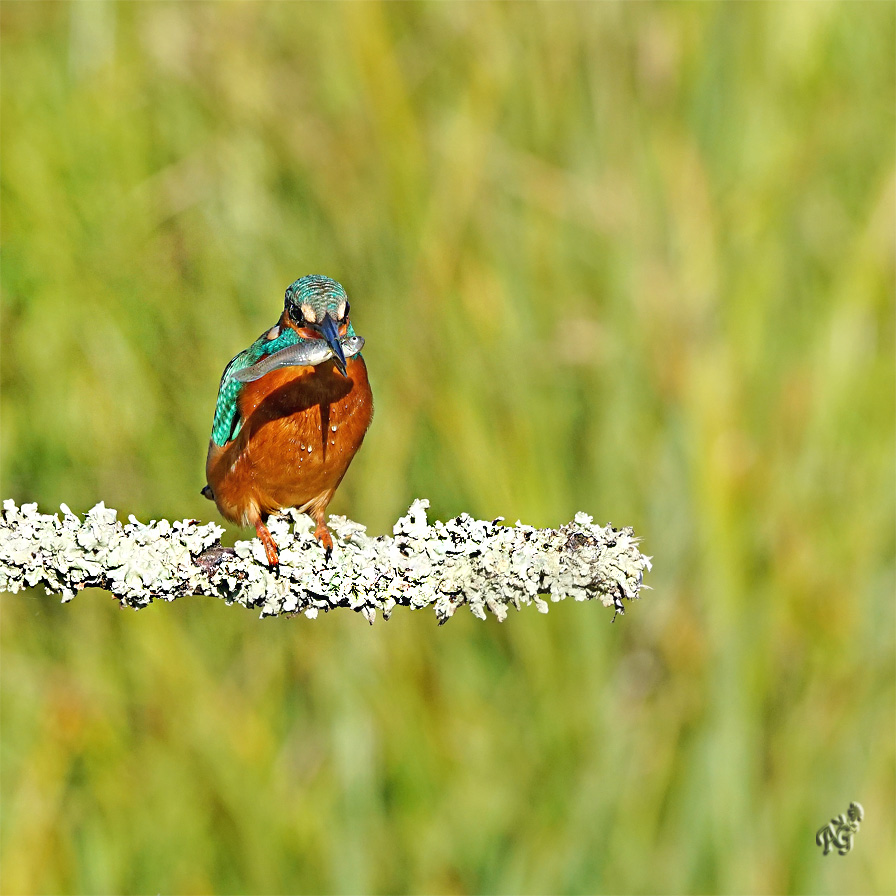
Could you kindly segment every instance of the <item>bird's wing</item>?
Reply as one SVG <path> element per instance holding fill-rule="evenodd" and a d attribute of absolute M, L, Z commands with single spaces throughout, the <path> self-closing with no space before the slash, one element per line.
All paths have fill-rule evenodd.
<path fill-rule="evenodd" d="M 216 445 L 223 446 L 238 435 L 243 423 L 238 406 L 238 398 L 245 385 L 234 377 L 237 372 L 256 363 L 261 359 L 299 342 L 299 337 L 291 328 L 286 327 L 266 331 L 248 348 L 236 355 L 225 368 L 220 382 L 214 416 L 212 432 L 212 440 Z"/>

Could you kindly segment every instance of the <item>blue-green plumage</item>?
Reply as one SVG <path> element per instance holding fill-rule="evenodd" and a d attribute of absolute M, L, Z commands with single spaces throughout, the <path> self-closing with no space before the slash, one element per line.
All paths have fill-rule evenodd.
<path fill-rule="evenodd" d="M 212 441 L 219 446 L 223 446 L 239 434 L 242 424 L 238 407 L 239 396 L 245 384 L 234 377 L 235 373 L 256 363 L 262 359 L 291 346 L 311 342 L 302 338 L 293 328 L 282 326 L 265 332 L 248 348 L 236 355 L 226 367 L 221 379 L 213 420 Z M 336 281 L 323 276 L 311 275 L 296 280 L 285 292 L 285 312 L 294 320 L 314 325 L 314 321 L 325 321 L 326 317 L 341 318 L 348 314 L 348 299 L 343 287 Z M 355 338 L 354 330 L 349 321 L 346 337 Z"/>
<path fill-rule="evenodd" d="M 294 319 L 299 319 L 294 310 L 300 309 L 302 305 L 309 305 L 317 312 L 335 313 L 340 305 L 349 303 L 343 286 L 336 281 L 322 275 L 309 275 L 296 280 L 287 289 L 285 295 L 285 307 Z"/>

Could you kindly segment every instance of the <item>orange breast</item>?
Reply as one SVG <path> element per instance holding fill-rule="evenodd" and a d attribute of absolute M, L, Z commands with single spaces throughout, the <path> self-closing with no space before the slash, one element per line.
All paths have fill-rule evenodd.
<path fill-rule="evenodd" d="M 372 396 L 363 359 L 357 356 L 347 361 L 347 377 L 343 377 L 331 360 L 316 367 L 284 367 L 246 385 L 238 397 L 243 426 L 237 438 L 222 447 L 210 442 L 206 471 L 219 510 L 226 519 L 249 526 L 268 513 L 289 506 L 305 511 L 323 510 L 342 479 L 369 426 L 373 411 Z"/>

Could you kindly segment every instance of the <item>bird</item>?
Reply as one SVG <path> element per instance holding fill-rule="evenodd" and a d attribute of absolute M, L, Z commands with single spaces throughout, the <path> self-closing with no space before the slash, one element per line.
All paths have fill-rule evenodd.
<path fill-rule="evenodd" d="M 332 536 L 324 521 L 325 510 L 362 443 L 373 416 L 373 401 L 366 365 L 359 351 L 364 342 L 355 332 L 349 317 L 349 299 L 341 284 L 323 275 L 308 275 L 295 280 L 285 291 L 284 309 L 277 323 L 228 363 L 220 381 L 206 463 L 207 484 L 200 492 L 214 501 L 223 518 L 245 527 L 254 526 L 270 567 L 279 567 L 278 549 L 266 524 L 269 515 L 287 507 L 310 514 L 317 525 L 314 534 L 329 561 L 333 547 Z"/>

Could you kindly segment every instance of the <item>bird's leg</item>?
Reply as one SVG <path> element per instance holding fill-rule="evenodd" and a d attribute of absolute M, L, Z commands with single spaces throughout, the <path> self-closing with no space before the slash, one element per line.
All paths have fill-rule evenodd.
<path fill-rule="evenodd" d="M 256 532 L 264 547 L 269 567 L 279 567 L 278 549 L 268 528 L 263 520 L 259 519 L 256 523 Z"/>
<path fill-rule="evenodd" d="M 314 512 L 313 517 L 316 523 L 316 528 L 314 534 L 316 539 L 324 546 L 326 559 L 329 560 L 333 549 L 333 543 L 332 536 L 324 521 L 324 507 L 319 507 Z"/>

